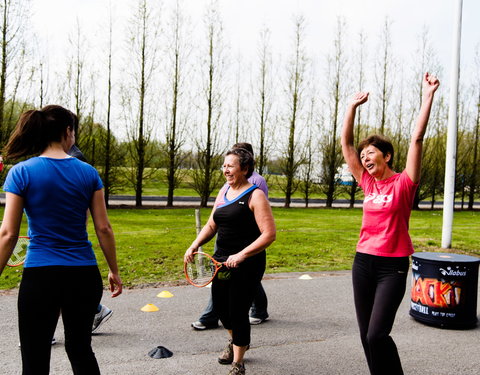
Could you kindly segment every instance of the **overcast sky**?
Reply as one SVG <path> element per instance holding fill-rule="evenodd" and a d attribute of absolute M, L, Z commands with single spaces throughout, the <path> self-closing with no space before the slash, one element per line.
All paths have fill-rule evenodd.
<path fill-rule="evenodd" d="M 346 51 L 348 56 L 354 56 L 358 35 L 362 30 L 367 40 L 367 56 L 371 61 L 365 69 L 368 76 L 374 72 L 375 49 L 379 47 L 386 16 L 391 22 L 391 40 L 392 52 L 396 60 L 410 70 L 415 51 L 419 47 L 420 35 L 424 27 L 428 28 L 431 44 L 443 70 L 439 77 L 445 90 L 443 94 L 448 96 L 453 36 L 454 11 L 457 0 L 242 0 L 218 0 L 225 33 L 224 38 L 229 47 L 229 53 L 233 62 L 239 54 L 243 61 L 251 67 L 258 63 L 259 32 L 266 27 L 270 29 L 274 61 L 279 69 L 284 68 L 285 58 L 292 55 L 295 16 L 303 15 L 306 21 L 305 40 L 307 54 L 315 62 L 319 61 L 316 69 L 324 63 L 326 55 L 332 52 L 336 26 L 338 17 L 342 17 L 347 27 L 345 33 L 349 38 L 345 45 L 353 51 Z M 69 46 L 68 37 L 74 33 L 77 19 L 92 51 L 87 58 L 105 73 L 107 29 L 109 2 L 113 3 L 116 23 L 115 37 L 121 39 L 115 44 L 122 54 L 126 51 L 125 27 L 137 7 L 137 0 L 32 0 L 33 30 L 44 51 L 48 50 L 47 56 L 49 69 L 57 69 L 57 73 L 64 76 L 66 69 L 66 57 L 72 54 L 66 50 Z M 469 74 L 479 74 L 472 70 L 475 49 L 480 43 L 480 0 L 463 0 L 462 52 L 462 81 L 470 82 Z M 197 43 L 205 41 L 205 29 L 203 19 L 207 6 L 212 0 L 182 0 L 183 7 L 190 19 Z M 164 9 L 172 8 L 177 0 L 149 0 L 153 3 L 163 4 Z M 128 57 L 117 54 L 115 66 L 128 67 Z M 372 92 L 374 83 L 367 80 L 366 90 Z M 100 81 L 97 86 L 105 87 Z M 101 80 L 106 74 L 100 74 Z"/>
<path fill-rule="evenodd" d="M 292 20 L 294 15 L 301 14 L 305 16 L 307 23 L 306 35 L 309 53 L 318 54 L 331 46 L 337 16 L 344 16 L 350 35 L 356 35 L 361 29 L 373 44 L 378 38 L 387 15 L 392 22 L 392 44 L 395 54 L 403 58 L 408 58 L 418 41 L 418 36 L 424 26 L 428 27 L 434 47 L 442 64 L 447 72 L 451 60 L 453 20 L 454 6 L 457 0 L 306 0 L 219 0 L 220 7 L 228 42 L 234 55 L 239 53 L 247 58 L 256 53 L 259 31 L 266 25 L 271 31 L 273 49 L 279 54 L 285 54 L 291 43 L 293 31 Z M 101 26 L 107 19 L 108 0 L 33 0 L 33 21 L 36 34 L 44 41 L 48 40 L 49 49 L 52 56 L 65 48 L 68 35 L 78 19 L 82 26 L 82 31 L 93 36 L 102 32 Z M 471 62 L 475 46 L 480 43 L 480 29 L 478 22 L 480 15 L 480 0 L 463 0 L 462 63 L 466 64 Z M 183 0 L 185 8 L 192 18 L 195 27 L 204 28 L 201 19 L 206 5 L 211 0 Z M 113 0 L 117 16 L 121 22 L 125 22 L 135 6 L 135 0 Z M 175 0 L 163 0 L 164 8 L 175 4 Z"/>

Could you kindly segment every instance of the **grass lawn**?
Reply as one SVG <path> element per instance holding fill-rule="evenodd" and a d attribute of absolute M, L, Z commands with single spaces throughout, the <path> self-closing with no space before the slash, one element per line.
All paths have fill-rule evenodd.
<path fill-rule="evenodd" d="M 195 237 L 195 217 L 193 208 L 173 209 L 111 209 L 109 214 L 116 236 L 119 265 L 121 270 L 121 276 L 126 286 L 138 286 L 147 284 L 184 281 L 182 255 Z M 273 208 L 277 229 L 277 240 L 267 251 L 267 273 L 301 271 L 347 270 L 351 268 L 361 222 L 361 209 Z M 442 211 L 413 211 L 411 219 L 410 232 L 416 251 L 441 251 Z M 454 248 L 448 251 L 480 256 L 480 212 L 455 212 L 452 244 Z M 17 287 L 22 273 L 22 267 L 13 268 L 7 267 L 0 278 L 0 289 L 7 289 Z M 108 270 L 94 233 L 91 221 L 89 227 L 90 238 L 94 246 L 102 273 L 105 277 Z M 203 224 L 207 219 L 211 209 L 201 209 Z M 213 253 L 213 241 L 203 247 L 206 252 Z M 25 234 L 26 225 L 21 226 Z"/>

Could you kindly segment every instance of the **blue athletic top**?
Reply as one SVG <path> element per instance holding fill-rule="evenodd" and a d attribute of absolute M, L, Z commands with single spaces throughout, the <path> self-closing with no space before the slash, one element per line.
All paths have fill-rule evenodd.
<path fill-rule="evenodd" d="M 11 168 L 5 180 L 4 191 L 21 196 L 24 201 L 24 207 L 28 221 L 28 234 L 30 242 L 24 267 L 59 266 L 88 266 L 97 264 L 95 256 L 86 229 L 87 212 L 94 192 L 101 189 L 103 184 L 95 168 L 73 157 L 62 159 L 57 159 L 45 157 L 34 157 L 17 164 Z"/>

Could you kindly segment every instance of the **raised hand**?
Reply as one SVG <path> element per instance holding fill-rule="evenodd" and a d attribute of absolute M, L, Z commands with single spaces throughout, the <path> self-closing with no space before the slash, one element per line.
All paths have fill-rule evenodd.
<path fill-rule="evenodd" d="M 424 76 L 422 84 L 423 88 L 423 92 L 426 94 L 432 94 L 436 91 L 440 84 L 440 83 L 437 77 L 426 72 Z"/>
<path fill-rule="evenodd" d="M 352 98 L 349 104 L 355 107 L 359 107 L 358 106 L 363 104 L 364 103 L 368 100 L 369 92 L 357 92 Z"/>

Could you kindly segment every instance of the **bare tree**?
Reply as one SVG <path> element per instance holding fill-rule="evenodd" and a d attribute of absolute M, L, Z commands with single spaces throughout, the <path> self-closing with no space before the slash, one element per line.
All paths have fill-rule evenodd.
<path fill-rule="evenodd" d="M 232 123 L 231 130 L 233 134 L 233 143 L 240 143 L 240 137 L 241 131 L 243 128 L 243 132 L 246 132 L 245 127 L 245 121 L 243 121 L 243 96 L 244 98 L 242 87 L 244 66 L 241 59 L 240 54 L 237 58 L 237 67 L 235 77 L 235 86 L 234 108 L 231 123 Z"/>
<path fill-rule="evenodd" d="M 260 63 L 260 67 L 258 80 L 259 84 L 255 95 L 258 99 L 257 109 L 258 127 L 258 140 L 259 148 L 258 156 L 256 159 L 256 166 L 258 173 L 262 175 L 265 173 L 268 160 L 267 156 L 271 147 L 268 142 L 270 113 L 272 106 L 273 95 L 272 80 L 272 67 L 273 67 L 270 48 L 270 32 L 266 27 L 261 31 L 260 38 L 259 57 Z"/>
<path fill-rule="evenodd" d="M 305 20 L 303 16 L 297 16 L 295 20 L 295 29 L 293 51 L 292 59 L 288 67 L 289 71 L 287 95 L 288 101 L 288 138 L 286 148 L 283 152 L 283 156 L 281 164 L 281 169 L 285 177 L 285 182 L 281 187 L 285 195 L 285 201 L 284 206 L 289 209 L 291 202 L 291 197 L 298 187 L 298 179 L 296 182 L 295 177 L 299 167 L 304 162 L 300 154 L 299 158 L 297 137 L 298 135 L 301 115 L 304 85 L 304 78 L 306 67 L 306 56 L 304 44 L 304 38 Z"/>
<path fill-rule="evenodd" d="M 73 33 L 69 37 L 69 41 L 71 48 L 72 54 L 69 59 L 70 62 L 68 68 L 67 74 L 68 84 L 70 88 L 69 93 L 71 97 L 68 99 L 73 100 L 73 105 L 74 111 L 79 121 L 79 127 L 76 135 L 80 148 L 82 149 L 84 145 L 82 145 L 83 112 L 86 110 L 87 96 L 85 88 L 88 73 L 86 67 L 87 64 L 86 57 L 88 51 L 87 42 L 80 25 L 80 21 L 77 19 L 75 24 Z"/>
<path fill-rule="evenodd" d="M 131 87 L 123 87 L 122 91 L 124 95 L 122 99 L 127 126 L 127 131 L 130 142 L 129 152 L 132 160 L 132 166 L 130 179 L 135 191 L 135 203 L 137 207 L 142 207 L 142 199 L 144 179 L 152 175 L 154 169 L 147 169 L 153 157 L 153 148 L 149 147 L 153 136 L 152 114 L 149 110 L 151 88 L 154 82 L 153 74 L 158 62 L 156 56 L 158 50 L 157 41 L 159 15 L 154 13 L 148 0 L 138 0 L 136 12 L 132 16 L 129 33 L 129 53 L 131 57 L 128 68 L 132 79 Z"/>
<path fill-rule="evenodd" d="M 304 156 L 303 163 L 300 167 L 299 173 L 301 182 L 300 185 L 300 191 L 302 192 L 305 203 L 305 207 L 308 207 L 310 198 L 315 185 L 313 180 L 315 161 L 315 149 L 316 139 L 315 134 L 317 133 L 317 129 L 315 115 L 315 109 L 316 105 L 315 100 L 315 96 L 312 94 L 310 101 L 310 106 L 308 111 L 307 126 L 307 135 L 304 148 Z"/>
<path fill-rule="evenodd" d="M 170 113 L 166 130 L 166 147 L 167 169 L 166 174 L 168 186 L 167 207 L 172 207 L 175 188 L 179 185 L 181 177 L 180 166 L 183 160 L 181 151 L 181 147 L 185 144 L 184 123 L 181 116 L 181 106 L 187 104 L 181 101 L 184 95 L 184 89 L 186 73 L 186 61 L 190 51 L 186 43 L 188 39 L 184 16 L 178 0 L 172 14 L 171 25 L 171 38 L 167 48 L 166 54 L 170 59 L 171 64 L 168 71 L 170 86 L 170 94 L 167 94 L 171 102 L 167 111 Z"/>
<path fill-rule="evenodd" d="M 392 74 L 391 69 L 393 66 L 393 58 L 391 52 L 391 22 L 387 17 L 384 22 L 383 31 L 380 37 L 380 44 L 378 50 L 379 60 L 376 60 L 376 65 L 375 74 L 379 92 L 381 93 L 380 98 L 379 107 L 377 111 L 378 121 L 378 132 L 381 134 L 385 134 L 385 127 L 388 121 L 387 116 L 392 87 L 390 83 Z"/>
<path fill-rule="evenodd" d="M 408 111 L 404 90 L 404 82 L 407 80 L 404 75 L 403 69 L 400 70 L 399 76 L 400 78 L 397 85 L 396 94 L 392 106 L 392 119 L 391 117 L 392 124 L 389 130 L 390 137 L 395 151 L 395 156 L 393 160 L 393 169 L 399 171 L 404 170 L 406 163 L 406 159 L 410 140 L 408 136 L 410 133 L 410 128 L 413 118 L 414 111 Z M 415 82 L 414 87 L 416 86 L 416 80 Z"/>
<path fill-rule="evenodd" d="M 331 208 L 335 197 L 336 182 L 335 177 L 338 168 L 341 164 L 342 159 L 338 136 L 338 131 L 340 119 L 340 104 L 345 94 L 345 82 L 347 82 L 346 73 L 346 60 L 344 40 L 345 21 L 338 17 L 335 36 L 333 55 L 328 58 L 329 73 L 327 86 L 329 91 L 330 115 L 330 127 L 325 135 L 322 150 L 322 186 L 323 190 L 326 195 L 326 206 Z"/>
<path fill-rule="evenodd" d="M 112 78 L 113 48 L 113 24 L 112 5 L 110 1 L 109 6 L 108 39 L 107 78 L 107 97 L 106 120 L 106 128 L 107 132 L 105 142 L 105 150 L 104 169 L 103 173 L 104 179 L 104 195 L 107 208 L 109 207 L 109 198 L 111 193 L 112 187 L 111 174 L 112 170 L 111 166 L 112 156 L 111 150 L 112 140 L 111 123 L 112 101 Z"/>
<path fill-rule="evenodd" d="M 196 192 L 200 195 L 201 200 L 200 207 L 206 207 L 210 196 L 213 191 L 220 182 L 221 176 L 218 172 L 220 164 L 220 155 L 217 134 L 218 122 L 221 116 L 222 88 L 222 73 L 224 61 L 223 51 L 222 34 L 223 30 L 217 3 L 212 3 L 207 10 L 205 18 L 207 35 L 207 56 L 206 63 L 204 67 L 204 98 L 206 102 L 206 114 L 205 125 L 202 137 L 198 140 L 196 145 L 197 151 L 197 167 L 193 172 L 193 186 Z"/>
<path fill-rule="evenodd" d="M 472 146 L 473 150 L 471 152 L 472 157 L 471 162 L 471 170 L 468 183 L 469 187 L 468 205 L 468 209 L 471 210 L 473 209 L 475 194 L 479 190 L 478 171 L 479 156 L 480 138 L 480 80 L 477 75 L 477 78 L 475 83 L 476 97 L 476 114 L 472 132 L 473 138 Z M 480 67 L 480 49 L 479 47 L 476 48 L 475 63 L 477 71 Z"/>
<path fill-rule="evenodd" d="M 24 50 L 22 47 L 23 40 L 23 35 L 26 25 L 26 12 L 29 7 L 29 2 L 24 0 L 1 0 L 0 4 L 1 20 L 0 30 L 1 36 L 0 69 L 0 146 L 4 144 L 8 138 L 11 129 L 6 121 L 5 114 L 5 107 L 7 99 L 8 79 L 15 59 L 18 52 Z"/>
<path fill-rule="evenodd" d="M 84 108 L 82 111 L 82 119 L 81 126 L 82 128 L 81 137 L 78 141 L 78 145 L 84 155 L 90 164 L 95 166 L 98 162 L 97 157 L 97 149 L 100 145 L 97 144 L 97 139 L 95 135 L 95 128 L 96 124 L 95 120 L 97 116 L 96 109 L 97 111 L 97 99 L 96 92 L 98 77 L 95 72 L 91 72 L 88 80 L 82 88 L 82 90 L 89 92 L 88 102 L 85 101 L 82 105 Z"/>
<path fill-rule="evenodd" d="M 23 92 L 26 98 L 27 98 L 32 85 L 34 71 L 30 65 L 27 47 L 24 40 L 19 43 L 19 49 L 15 60 L 13 64 L 13 68 L 11 74 L 9 96 L 4 109 L 4 124 L 6 129 L 10 132 L 14 128 L 17 116 L 17 111 L 23 112 L 29 105 L 25 99 L 19 99 L 19 91 L 23 89 Z"/>
<path fill-rule="evenodd" d="M 48 67 L 49 65 L 47 56 L 43 52 L 37 44 L 34 54 L 38 57 L 35 58 L 34 66 L 34 73 L 35 77 L 34 79 L 37 91 L 38 102 L 36 99 L 35 101 L 41 109 L 45 105 L 48 93 L 49 77 Z"/>
<path fill-rule="evenodd" d="M 445 161 L 446 125 L 448 117 L 448 107 L 443 96 L 440 96 L 436 105 L 436 110 L 432 112 L 432 117 L 429 125 L 428 136 L 425 140 L 424 147 L 428 152 L 423 152 L 422 159 L 422 168 L 421 183 L 418 189 L 417 202 L 430 198 L 430 208 L 433 209 L 438 196 L 443 193 L 444 169 Z"/>
<path fill-rule="evenodd" d="M 466 98 L 467 89 L 463 89 L 461 84 L 459 88 L 458 112 L 457 147 L 455 177 L 455 192 L 460 195 L 461 203 L 461 209 L 464 210 L 465 201 L 467 190 L 470 167 L 471 152 L 473 151 L 471 145 L 471 134 L 468 128 L 468 124 L 470 123 L 470 112 L 467 105 L 468 101 Z"/>
<path fill-rule="evenodd" d="M 413 83 L 408 86 L 413 88 L 412 97 L 410 107 L 410 113 L 405 120 L 411 125 L 401 132 L 405 134 L 401 144 L 397 145 L 398 149 L 395 156 L 398 165 L 404 168 L 406 161 L 409 140 L 406 134 L 410 134 L 414 125 L 414 120 L 422 102 L 423 90 L 421 78 L 426 71 L 433 72 L 438 76 L 441 74 L 441 69 L 430 41 L 428 28 L 424 27 L 419 35 L 419 44 L 414 53 L 412 60 L 412 75 L 410 81 Z M 426 198 L 423 192 L 429 191 L 434 192 L 439 190 L 440 184 L 432 188 L 428 186 L 424 188 L 422 186 L 423 183 L 431 184 L 431 180 L 441 176 L 437 171 L 438 161 L 443 160 L 443 156 L 438 154 L 439 149 L 442 145 L 437 143 L 444 130 L 441 123 L 435 123 L 434 126 L 429 126 L 426 133 L 426 138 L 433 137 L 432 141 L 425 141 L 422 156 L 422 177 L 414 199 L 413 208 L 418 210 L 420 201 Z M 434 102 L 432 112 L 438 111 L 442 114 L 443 108 L 443 99 Z"/>
<path fill-rule="evenodd" d="M 366 58 L 366 38 L 363 32 L 360 32 L 358 36 L 359 37 L 358 41 L 357 60 L 356 58 L 357 63 L 358 71 L 356 90 L 360 92 L 364 90 L 365 79 L 365 75 L 364 66 Z M 354 144 L 358 144 L 362 135 L 361 131 L 364 129 L 363 124 L 364 119 L 363 114 L 363 106 L 357 107 L 356 124 L 354 134 Z M 352 177 L 352 183 L 349 190 L 350 199 L 349 202 L 349 207 L 352 208 L 354 207 L 356 197 L 356 193 L 358 189 L 358 185 L 356 180 Z"/>

